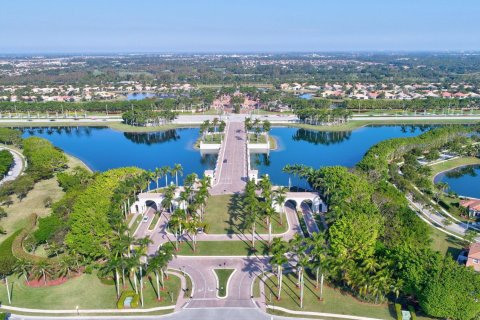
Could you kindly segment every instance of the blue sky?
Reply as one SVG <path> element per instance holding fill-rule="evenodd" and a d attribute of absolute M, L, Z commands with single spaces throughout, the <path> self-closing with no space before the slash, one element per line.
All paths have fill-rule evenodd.
<path fill-rule="evenodd" d="M 3 2 L 0 11 L 0 53 L 40 52 L 210 52 L 287 51 L 364 51 L 383 50 L 392 51 L 480 50 L 480 0 L 327 0 L 167 0 L 9 0 Z"/>

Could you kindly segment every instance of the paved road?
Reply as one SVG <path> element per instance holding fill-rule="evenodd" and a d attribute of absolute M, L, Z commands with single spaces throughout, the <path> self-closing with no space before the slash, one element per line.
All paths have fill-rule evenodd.
<path fill-rule="evenodd" d="M 135 320 L 152 320 L 156 319 L 165 320 L 221 320 L 225 319 L 232 320 L 259 320 L 280 319 L 285 320 L 294 318 L 288 317 L 283 317 L 273 316 L 263 313 L 260 309 L 244 308 L 204 308 L 202 309 L 183 309 L 182 311 L 163 316 L 128 316 L 124 315 L 114 316 L 81 316 L 75 317 L 72 319 L 85 320 L 95 319 L 110 320 L 128 319 Z M 73 317 L 44 317 L 46 316 L 38 317 L 32 316 L 12 315 L 9 319 L 16 320 L 71 320 Z"/>
<path fill-rule="evenodd" d="M 13 167 L 10 170 L 11 174 L 6 176 L 0 181 L 0 185 L 1 185 L 8 181 L 12 181 L 19 177 L 20 176 L 24 169 L 24 163 L 20 154 L 20 153 L 9 148 L 0 147 L 0 150 L 9 150 L 12 155 L 13 155 L 14 161 Z"/>
<path fill-rule="evenodd" d="M 215 176 L 212 188 L 210 192 L 213 195 L 239 193 L 243 191 L 245 186 L 247 177 L 246 162 L 247 162 L 246 155 L 246 135 L 243 122 L 229 122 L 227 125 L 225 138 L 220 150 L 218 163 L 215 172 Z"/>

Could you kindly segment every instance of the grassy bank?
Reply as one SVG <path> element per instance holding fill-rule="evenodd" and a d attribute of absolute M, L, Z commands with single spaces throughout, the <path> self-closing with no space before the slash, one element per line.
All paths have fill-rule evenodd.
<path fill-rule="evenodd" d="M 283 125 L 275 125 L 278 126 L 285 126 L 305 129 L 319 131 L 352 131 L 359 128 L 370 125 L 423 125 L 446 124 L 476 124 L 480 122 L 478 120 L 458 119 L 452 119 L 448 120 L 440 119 L 403 119 L 381 120 L 358 120 L 352 119 L 345 123 L 340 125 L 324 126 L 318 126 L 306 124 L 298 123 L 291 123 Z"/>
<path fill-rule="evenodd" d="M 315 288 L 315 281 L 311 278 L 305 275 L 304 303 L 304 307 L 300 309 L 300 290 L 296 285 L 297 280 L 293 272 L 283 276 L 282 294 L 280 300 L 277 300 L 278 289 L 277 286 L 277 279 L 274 275 L 265 281 L 265 286 L 266 302 L 269 304 L 286 308 L 291 310 L 320 312 L 341 314 L 386 319 L 395 319 L 391 306 L 387 304 L 377 304 L 365 303 L 353 297 L 349 294 L 325 285 L 323 291 L 323 301 L 319 300 L 321 291 Z"/>
<path fill-rule="evenodd" d="M 461 158 L 457 158 L 449 160 L 436 164 L 430 166 L 431 170 L 431 178 L 434 179 L 436 175 L 437 175 L 442 172 L 448 171 L 456 168 L 459 167 L 470 165 L 476 165 L 480 164 L 480 158 L 474 157 L 459 157 Z"/>
<path fill-rule="evenodd" d="M 32 190 L 28 192 L 27 196 L 25 198 L 21 199 L 14 195 L 11 196 L 12 202 L 9 206 L 3 206 L 8 215 L 7 217 L 2 219 L 2 225 L 8 233 L 5 235 L 0 235 L 0 243 L 11 233 L 26 226 L 27 221 L 29 216 L 34 213 L 41 217 L 47 216 L 50 212 L 51 209 L 45 204 L 48 202 L 52 203 L 61 199 L 64 194 L 63 190 L 59 187 L 56 177 L 53 178 L 37 182 Z M 67 154 L 68 162 L 68 171 L 77 166 L 84 167 L 89 170 L 80 160 Z"/>
<path fill-rule="evenodd" d="M 9 278 L 12 289 L 12 306 L 36 309 L 67 309 L 74 310 L 78 305 L 80 309 L 116 309 L 116 305 L 117 299 L 115 286 L 102 284 L 98 277 L 93 274 L 84 274 L 59 285 L 55 286 L 34 288 L 26 286 L 24 279 L 13 276 Z M 156 301 L 156 283 L 148 278 L 144 276 L 144 296 L 145 308 L 148 308 L 171 305 L 175 303 L 180 291 L 180 279 L 171 274 L 165 282 L 166 291 L 161 291 L 162 301 Z M 6 305 L 7 300 L 5 284 L 0 284 L 0 300 Z M 169 292 L 173 298 L 172 303 Z"/>

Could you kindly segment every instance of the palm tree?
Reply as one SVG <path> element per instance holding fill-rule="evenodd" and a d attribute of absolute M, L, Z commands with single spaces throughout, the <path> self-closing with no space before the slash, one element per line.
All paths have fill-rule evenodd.
<path fill-rule="evenodd" d="M 14 266 L 14 272 L 18 274 L 20 276 L 24 276 L 25 279 L 27 284 L 29 283 L 29 278 L 34 266 L 33 266 L 32 262 L 26 259 L 22 258 L 17 260 Z"/>
<path fill-rule="evenodd" d="M 173 210 L 172 207 L 174 201 L 175 195 L 175 188 L 169 187 L 168 186 L 166 190 L 164 193 L 164 197 L 161 202 L 162 208 L 168 208 L 170 213 L 172 213 Z"/>
<path fill-rule="evenodd" d="M 45 286 L 47 283 L 47 275 L 50 274 L 50 267 L 51 267 L 47 261 L 45 260 L 40 260 L 40 261 L 36 263 L 34 267 L 35 273 L 36 273 L 38 278 L 43 278 Z"/>
<path fill-rule="evenodd" d="M 106 263 L 106 264 L 103 265 L 101 269 L 101 275 L 106 275 L 112 273 L 114 274 L 115 280 L 116 291 L 117 295 L 117 299 L 119 298 L 120 294 L 120 284 L 119 273 L 119 269 L 122 268 L 122 259 L 119 258 L 115 256 L 110 256 Z"/>
<path fill-rule="evenodd" d="M 316 288 L 319 289 L 319 277 L 320 271 L 324 269 L 326 257 L 326 253 L 327 251 L 325 237 L 324 233 L 312 233 L 310 238 L 306 240 L 311 249 L 310 254 L 312 258 L 311 264 L 313 269 L 315 269 L 316 273 Z M 324 276 L 322 271 L 321 277 L 320 294 L 320 300 L 323 300 L 323 282 Z"/>
<path fill-rule="evenodd" d="M 266 219 L 266 220 L 268 227 L 269 240 L 269 244 L 271 244 L 272 238 L 272 219 L 276 212 L 272 205 L 270 201 L 267 201 L 263 203 L 263 215 Z"/>
<path fill-rule="evenodd" d="M 159 169 L 160 175 L 165 177 L 165 187 L 169 186 L 168 185 L 168 175 L 170 171 L 170 167 L 166 166 L 164 166 Z"/>
<path fill-rule="evenodd" d="M 280 213 L 279 211 L 280 219 L 280 223 L 282 226 L 283 222 L 283 216 L 285 213 L 284 209 L 284 205 L 286 200 L 286 196 L 288 189 L 289 188 L 283 187 L 279 187 L 274 193 L 274 203 L 280 207 Z"/>
<path fill-rule="evenodd" d="M 258 200 L 255 196 L 256 195 L 250 196 L 252 195 L 245 197 L 245 207 L 247 214 L 245 217 L 245 228 L 251 228 L 252 232 L 252 247 L 255 248 L 255 240 L 256 224 L 258 220 L 258 209 L 259 205 Z"/>
<path fill-rule="evenodd" d="M 175 164 L 171 171 L 170 171 L 172 175 L 175 175 L 176 183 L 177 187 L 179 185 L 178 182 L 178 175 L 181 174 L 179 175 L 183 176 L 183 168 L 181 164 Z"/>
<path fill-rule="evenodd" d="M 157 300 L 161 302 L 161 297 L 158 271 L 161 267 L 163 258 L 157 254 L 148 260 L 147 270 L 147 274 L 148 273 L 154 272 L 156 278 L 157 292 Z"/>
<path fill-rule="evenodd" d="M 159 180 L 162 175 L 160 168 L 155 168 L 154 173 L 155 175 L 156 189 L 159 189 Z"/>
<path fill-rule="evenodd" d="M 277 266 L 278 290 L 277 300 L 281 300 L 281 294 L 283 278 L 283 265 L 289 262 L 285 255 L 287 252 L 288 244 L 280 238 L 274 238 L 271 251 L 272 257 L 270 262 L 273 266 Z"/>
<path fill-rule="evenodd" d="M 184 192 L 181 192 L 177 201 L 183 205 L 183 208 L 186 215 L 187 213 L 187 204 L 189 201 L 190 196 L 186 191 L 182 191 Z"/>
<path fill-rule="evenodd" d="M 181 235 L 181 229 L 183 222 L 183 213 L 182 211 L 177 209 L 173 213 L 170 218 L 168 223 L 169 227 L 173 232 L 175 236 L 175 247 L 178 252 L 178 246 L 178 240 L 179 232 Z"/>

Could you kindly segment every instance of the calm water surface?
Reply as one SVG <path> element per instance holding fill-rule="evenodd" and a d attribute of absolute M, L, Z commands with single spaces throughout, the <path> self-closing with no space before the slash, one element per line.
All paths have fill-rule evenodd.
<path fill-rule="evenodd" d="M 166 165 L 171 166 L 179 162 L 184 168 L 184 174 L 195 172 L 201 176 L 205 170 L 214 168 L 216 155 L 203 155 L 192 147 L 199 135 L 199 128 L 178 129 L 154 133 L 125 133 L 106 128 L 78 127 L 68 127 L 66 128 L 40 128 L 22 129 L 24 137 L 35 135 L 48 139 L 55 145 L 82 160 L 94 170 L 102 171 L 123 166 L 137 166 L 149 170 Z M 277 138 L 279 149 L 266 154 L 252 154 L 252 165 L 259 170 L 261 174 L 269 174 L 273 182 L 277 184 L 288 185 L 289 176 L 281 171 L 286 164 L 303 164 L 315 167 L 334 165 L 351 166 L 355 165 L 369 148 L 380 141 L 396 137 L 415 136 L 431 128 L 431 126 L 376 126 L 363 128 L 350 132 L 319 132 L 293 128 L 273 128 L 271 134 Z M 292 185 L 300 185 L 303 183 L 292 178 Z"/>
<path fill-rule="evenodd" d="M 449 190 L 453 191 L 460 195 L 469 197 L 480 198 L 480 165 L 474 165 L 472 166 L 466 166 L 454 169 L 450 171 L 441 173 L 435 177 L 435 182 L 446 182 L 449 186 Z"/>

